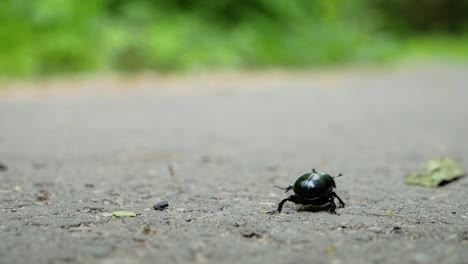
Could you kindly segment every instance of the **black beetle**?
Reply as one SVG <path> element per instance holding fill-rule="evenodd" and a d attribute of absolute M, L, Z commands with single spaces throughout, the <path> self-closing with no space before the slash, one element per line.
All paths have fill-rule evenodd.
<path fill-rule="evenodd" d="M 152 207 L 156 210 L 163 210 L 170 205 L 168 203 L 167 201 L 162 201 L 160 202 L 159 202 Z"/>
<path fill-rule="evenodd" d="M 336 187 L 334 179 L 335 178 L 324 172 L 319 172 L 313 169 L 311 173 L 304 174 L 298 178 L 293 186 L 289 186 L 285 188 L 277 186 L 274 186 L 287 191 L 293 190 L 294 194 L 282 200 L 278 205 L 277 209 L 268 213 L 268 214 L 281 213 L 284 202 L 290 201 L 296 204 L 320 206 L 325 206 L 329 205 L 329 214 L 336 214 L 336 205 L 334 201 L 335 196 L 339 201 L 340 206 L 344 208 L 345 204 L 333 190 Z M 341 173 L 334 177 L 339 177 L 343 175 Z"/>

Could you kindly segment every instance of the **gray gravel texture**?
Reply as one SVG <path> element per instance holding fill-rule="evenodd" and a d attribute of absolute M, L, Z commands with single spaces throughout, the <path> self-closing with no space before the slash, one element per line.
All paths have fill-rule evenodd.
<path fill-rule="evenodd" d="M 182 77 L 146 76 L 130 79 L 42 82 L 27 88 L 4 89 L 0 91 L 0 162 L 7 167 L 0 171 L 1 228 L 0 263 L 468 263 L 468 181 L 467 176 L 438 189 L 405 185 L 404 175 L 424 170 L 425 160 L 442 155 L 452 157 L 468 169 L 468 65 L 421 65 L 404 67 L 291 73 L 278 72 L 238 74 L 220 74 Z M 267 215 L 286 194 L 272 185 L 286 186 L 313 168 L 335 175 L 341 172 L 345 175 L 336 179 L 337 192 L 347 204 L 347 208 L 337 208 L 338 215 L 331 215 L 324 211 L 311 211 L 287 202 L 281 215 Z M 118 210 L 129 210 L 139 214 L 134 218 L 114 218 L 111 213 Z M 165 210 L 154 210 L 153 205 L 165 200 L 170 204 Z"/>

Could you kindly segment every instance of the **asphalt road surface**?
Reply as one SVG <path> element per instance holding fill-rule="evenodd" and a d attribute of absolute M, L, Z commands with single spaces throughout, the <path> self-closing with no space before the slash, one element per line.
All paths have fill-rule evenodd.
<path fill-rule="evenodd" d="M 468 170 L 468 65 L 421 65 L 392 68 L 323 71 L 239 73 L 179 77 L 149 76 L 84 80 L 62 80 L 15 84 L 0 90 L 0 163 L 5 166 L 0 172 L 0 263 L 400 263 L 468 263 L 468 181 L 465 177 L 439 188 L 428 188 L 406 185 L 403 177 L 409 173 L 423 171 L 425 161 L 438 156 L 452 157 Z M 344 176 L 336 179 L 337 192 L 347 205 L 332 216 L 325 210 L 312 210 L 290 203 L 285 204 L 282 214 L 268 215 L 287 194 L 273 185 L 286 186 L 313 168 L 335 175 L 342 172 Z M 117 218 L 111 213 L 119 210 L 134 211 L 137 217 Z M 165 200 L 170 205 L 164 210 L 154 210 L 152 205 Z"/>

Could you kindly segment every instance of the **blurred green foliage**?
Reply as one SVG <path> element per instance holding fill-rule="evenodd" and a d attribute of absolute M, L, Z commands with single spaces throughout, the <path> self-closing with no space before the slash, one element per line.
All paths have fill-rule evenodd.
<path fill-rule="evenodd" d="M 335 63 L 387 61 L 414 49 L 415 39 L 431 39 L 432 33 L 443 38 L 442 45 L 458 41 L 450 41 L 458 38 L 467 43 L 468 11 L 468 0 L 430 0 L 422 1 L 400 0 L 300 0 L 292 1 L 270 0 L 96 0 L 0 0 L 0 75 L 19 77 L 52 74 L 115 70 L 129 72 L 144 70 L 187 70 L 211 68 L 255 67 L 274 65 L 289 66 L 323 65 Z M 424 48 L 433 44 L 422 41 L 422 50 L 434 51 L 438 48 Z M 462 48 L 458 55 L 466 53 L 467 48 Z"/>
<path fill-rule="evenodd" d="M 468 30 L 468 0 L 430 0 L 420 1 L 398 0 L 373 0 L 371 6 L 380 11 L 382 24 L 387 28 L 402 34 L 408 34 L 426 32 L 424 33 L 433 32 L 462 33 Z"/>

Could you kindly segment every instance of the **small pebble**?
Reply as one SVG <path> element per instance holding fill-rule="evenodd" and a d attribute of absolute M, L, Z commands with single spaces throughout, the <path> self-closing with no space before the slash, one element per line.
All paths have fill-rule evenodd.
<path fill-rule="evenodd" d="M 162 201 L 160 202 L 156 204 L 155 204 L 153 208 L 156 210 L 163 210 L 170 205 L 168 203 L 167 201 Z"/>
<path fill-rule="evenodd" d="M 171 177 L 175 177 L 176 175 L 175 169 L 173 164 L 169 164 L 168 166 L 168 170 Z"/>
<path fill-rule="evenodd" d="M 144 234 L 151 235 L 155 235 L 157 234 L 157 230 L 150 227 L 151 226 L 146 226 L 145 228 L 144 226 L 143 232 Z"/>
<path fill-rule="evenodd" d="M 40 190 L 36 195 L 36 200 L 38 201 L 42 201 L 40 202 L 46 201 L 50 199 L 51 199 L 52 195 L 48 191 L 43 189 L 44 190 Z"/>
<path fill-rule="evenodd" d="M 367 230 L 375 233 L 380 233 L 382 232 L 382 228 L 378 227 L 371 227 L 367 228 Z"/>
<path fill-rule="evenodd" d="M 1 163 L 0 164 L 0 171 L 6 171 L 7 169 L 6 165 L 5 165 Z"/>
<path fill-rule="evenodd" d="M 257 238 L 257 239 L 262 237 L 262 234 L 252 231 L 244 231 L 246 232 L 241 232 L 241 234 L 243 237 L 250 238 Z"/>
<path fill-rule="evenodd" d="M 337 251 L 336 247 L 330 246 L 326 249 L 326 253 L 331 254 L 337 253 L 335 252 Z"/>
<path fill-rule="evenodd" d="M 388 234 L 397 233 L 401 233 L 401 231 L 402 231 L 400 226 L 394 226 L 389 228 L 388 228 L 385 233 Z"/>
<path fill-rule="evenodd" d="M 385 213 L 386 215 L 391 216 L 396 216 L 396 215 L 395 211 L 391 210 L 386 210 Z"/>

